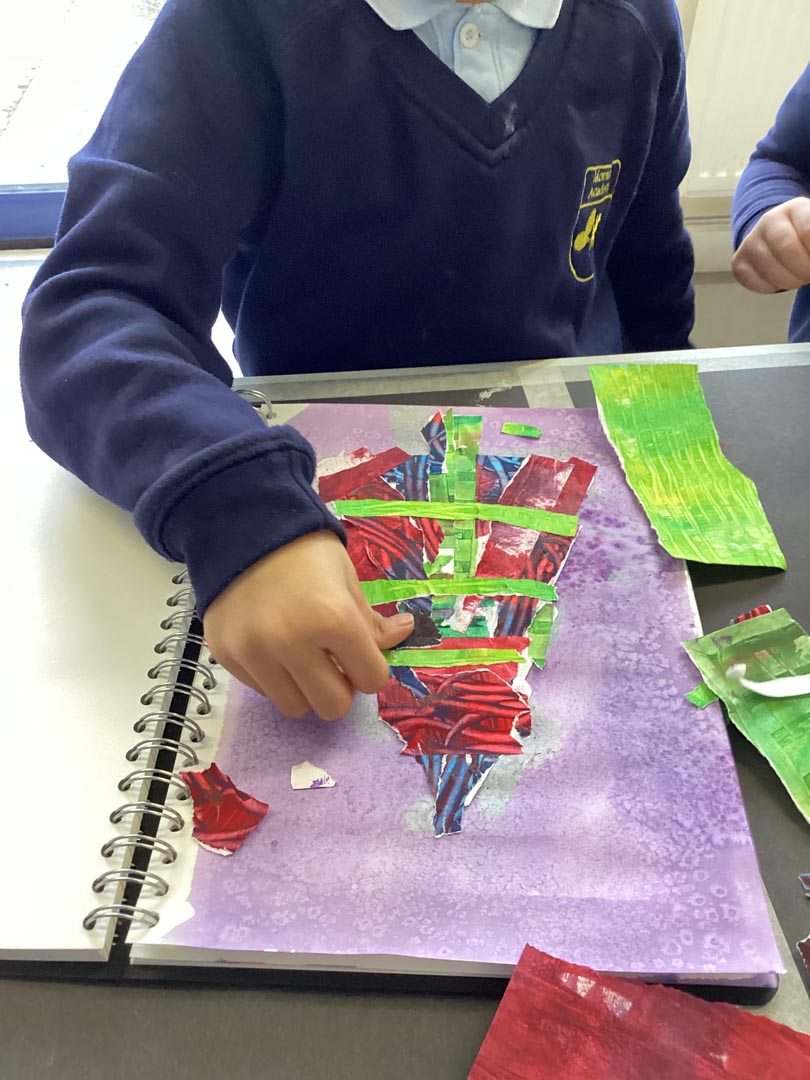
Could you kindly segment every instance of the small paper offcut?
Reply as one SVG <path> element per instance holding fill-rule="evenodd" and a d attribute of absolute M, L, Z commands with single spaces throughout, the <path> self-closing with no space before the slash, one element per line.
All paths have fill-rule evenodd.
<path fill-rule="evenodd" d="M 293 790 L 306 790 L 322 788 L 331 788 L 336 786 L 336 782 L 326 770 L 308 761 L 291 766 L 290 781 Z"/>
<path fill-rule="evenodd" d="M 542 430 L 532 425 L 520 423 L 506 422 L 502 425 L 501 432 L 504 434 L 531 439 L 539 439 L 542 435 Z"/>
<path fill-rule="evenodd" d="M 696 707 L 701 709 L 718 700 L 718 695 L 708 687 L 705 682 L 700 682 L 694 689 L 685 695 L 686 699 Z"/>

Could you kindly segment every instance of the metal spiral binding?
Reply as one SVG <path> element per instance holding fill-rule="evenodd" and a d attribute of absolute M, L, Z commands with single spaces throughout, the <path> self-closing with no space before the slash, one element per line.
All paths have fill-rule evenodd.
<path fill-rule="evenodd" d="M 142 740 L 129 749 L 126 754 L 127 761 L 137 762 L 144 751 L 159 750 L 168 750 L 183 757 L 186 766 L 191 767 L 199 765 L 199 759 L 194 749 L 188 744 L 178 739 L 169 739 L 164 737 Z"/>
<path fill-rule="evenodd" d="M 199 723 L 195 720 L 178 713 L 165 710 L 161 710 L 145 714 L 136 722 L 133 729 L 136 733 L 141 734 L 153 725 L 165 724 L 166 721 L 170 721 L 177 726 L 189 732 L 189 742 L 194 743 L 201 743 L 205 738 L 205 732 Z"/>
<path fill-rule="evenodd" d="M 97 895 L 113 889 L 115 902 L 94 907 L 82 922 L 89 931 L 104 921 L 116 924 L 116 938 L 123 938 L 125 924 L 137 924 L 152 928 L 159 922 L 159 913 L 140 904 L 142 898 L 164 896 L 169 890 L 169 881 L 149 868 L 151 861 L 169 866 L 177 860 L 176 848 L 159 834 L 161 827 L 178 834 L 184 827 L 184 819 L 176 804 L 189 800 L 189 789 L 175 766 L 179 757 L 181 770 L 200 765 L 194 746 L 203 742 L 207 736 L 201 725 L 187 713 L 195 707 L 198 715 L 210 714 L 211 706 L 207 692 L 217 685 L 211 668 L 199 658 L 206 646 L 202 625 L 195 611 L 195 595 L 186 569 L 171 577 L 176 590 L 166 601 L 171 611 L 160 623 L 161 629 L 169 632 L 155 647 L 155 652 L 166 657 L 150 667 L 146 676 L 155 682 L 140 699 L 143 705 L 156 705 L 152 711 L 144 713 L 134 724 L 134 732 L 148 736 L 135 743 L 126 753 L 127 761 L 139 764 L 119 781 L 118 790 L 132 793 L 132 800 L 114 809 L 109 818 L 114 825 L 132 819 L 131 832 L 111 838 L 100 850 L 106 860 L 122 854 L 124 863 L 99 875 L 91 886 Z M 269 404 L 259 392 L 250 391 L 252 401 L 262 397 L 262 404 Z M 174 806 L 167 802 L 170 795 L 176 796 Z"/>
<path fill-rule="evenodd" d="M 176 788 L 175 796 L 178 801 L 187 801 L 190 796 L 188 786 L 177 774 L 164 770 L 144 768 L 132 771 L 119 782 L 118 789 L 123 792 L 129 791 L 134 783 L 146 780 L 156 780 L 165 784 L 170 788 Z"/>
<path fill-rule="evenodd" d="M 184 820 L 176 809 L 149 801 L 140 801 L 122 805 L 112 812 L 109 819 L 112 824 L 119 824 L 125 816 L 149 815 L 166 819 L 169 823 L 168 827 L 171 832 L 180 832 L 184 826 Z"/>
<path fill-rule="evenodd" d="M 234 391 L 241 397 L 248 402 L 261 413 L 266 422 L 273 419 L 276 415 L 271 401 L 263 392 L 250 388 L 244 388 Z"/>

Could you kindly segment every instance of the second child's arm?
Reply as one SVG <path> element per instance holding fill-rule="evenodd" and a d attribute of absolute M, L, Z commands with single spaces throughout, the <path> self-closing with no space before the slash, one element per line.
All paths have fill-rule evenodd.
<path fill-rule="evenodd" d="M 736 250 L 732 266 L 735 275 L 746 288 L 757 293 L 767 293 L 795 289 L 810 283 L 810 132 L 810 67 L 808 67 L 793 88 L 780 109 L 774 126 L 758 145 L 738 184 L 733 207 L 734 246 Z"/>

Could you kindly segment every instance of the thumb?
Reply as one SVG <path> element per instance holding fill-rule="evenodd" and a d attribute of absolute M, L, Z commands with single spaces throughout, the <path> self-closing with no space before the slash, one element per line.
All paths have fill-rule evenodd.
<path fill-rule="evenodd" d="M 372 632 L 376 643 L 381 650 L 389 649 L 402 642 L 410 635 L 414 628 L 414 620 L 413 615 L 406 613 L 401 613 L 385 618 L 377 612 L 373 612 Z"/>

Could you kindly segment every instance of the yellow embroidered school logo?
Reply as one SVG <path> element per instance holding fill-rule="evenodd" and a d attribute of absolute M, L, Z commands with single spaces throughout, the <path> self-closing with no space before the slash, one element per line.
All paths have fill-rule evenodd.
<path fill-rule="evenodd" d="M 572 236 L 569 254 L 569 266 L 577 281 L 586 283 L 592 280 L 595 274 L 594 251 L 604 219 L 609 211 L 621 169 L 621 162 L 617 159 L 608 164 L 588 167 L 585 173 L 581 199 Z"/>

